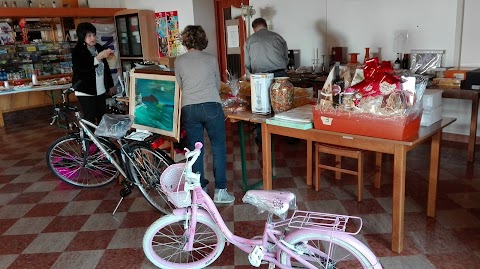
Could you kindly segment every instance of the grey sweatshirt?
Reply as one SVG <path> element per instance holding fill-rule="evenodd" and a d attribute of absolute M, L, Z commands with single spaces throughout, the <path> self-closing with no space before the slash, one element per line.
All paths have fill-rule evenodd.
<path fill-rule="evenodd" d="M 181 107 L 188 105 L 205 103 L 208 102 L 215 102 L 222 103 L 219 95 L 220 77 L 218 63 L 216 57 L 203 51 L 190 51 L 177 57 L 174 64 L 175 68 L 175 75 L 181 89 L 182 99 Z"/>

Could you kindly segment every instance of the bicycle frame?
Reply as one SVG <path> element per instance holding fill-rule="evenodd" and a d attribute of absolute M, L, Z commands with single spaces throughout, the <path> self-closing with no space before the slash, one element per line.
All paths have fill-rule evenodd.
<path fill-rule="evenodd" d="M 188 251 L 193 249 L 194 238 L 197 216 L 200 215 L 206 218 L 213 220 L 220 229 L 227 240 L 234 245 L 246 253 L 251 253 L 255 247 L 262 246 L 265 251 L 263 260 L 274 264 L 280 268 L 285 269 L 293 268 L 282 265 L 277 259 L 277 256 L 280 251 L 284 251 L 289 255 L 309 268 L 313 269 L 317 268 L 297 254 L 293 248 L 288 246 L 279 238 L 285 234 L 277 228 L 287 227 L 290 219 L 283 220 L 278 222 L 266 222 L 262 237 L 258 239 L 248 239 L 234 235 L 227 227 L 214 203 L 210 197 L 204 192 L 200 186 L 196 186 L 192 192 L 192 206 L 187 208 L 174 209 L 172 214 L 180 216 L 185 215 L 191 217 L 188 221 L 189 225 L 188 236 L 189 239 L 184 249 Z M 339 238 L 346 238 L 347 236 L 341 233 L 332 231 L 332 236 Z M 301 229 L 293 232 L 301 232 Z M 327 258 L 327 253 L 323 255 Z M 274 249 L 271 251 L 272 245 Z"/>
<path fill-rule="evenodd" d="M 107 158 L 108 161 L 112 163 L 119 172 L 127 179 L 128 179 L 128 177 L 126 173 L 123 169 L 112 157 L 108 152 L 101 144 L 95 135 L 91 133 L 87 126 L 87 125 L 92 127 L 96 129 L 98 126 L 86 120 L 81 118 L 79 112 L 75 112 L 75 115 L 80 126 L 80 137 L 83 138 L 83 134 L 86 134 L 95 144 Z M 84 141 L 82 141 L 82 146 L 85 151 L 87 150 Z"/>

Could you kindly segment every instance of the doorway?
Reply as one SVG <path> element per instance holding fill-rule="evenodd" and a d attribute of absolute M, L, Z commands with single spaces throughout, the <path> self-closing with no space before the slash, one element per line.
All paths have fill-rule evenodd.
<path fill-rule="evenodd" d="M 231 6 L 239 7 L 242 5 L 249 5 L 249 0 L 215 0 L 215 7 L 216 33 L 217 39 L 217 53 L 219 60 L 220 73 L 223 81 L 226 79 L 226 69 L 231 74 L 239 78 L 245 74 L 244 61 L 244 52 L 243 48 L 246 37 L 245 24 L 242 18 L 238 18 L 238 30 L 239 45 L 240 49 L 236 52 L 231 52 L 227 53 L 227 25 L 226 21 L 232 20 L 231 13 Z"/>

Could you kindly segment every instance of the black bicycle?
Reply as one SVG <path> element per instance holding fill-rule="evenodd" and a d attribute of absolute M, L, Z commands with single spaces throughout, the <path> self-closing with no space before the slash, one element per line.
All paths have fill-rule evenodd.
<path fill-rule="evenodd" d="M 123 187 L 120 192 L 121 198 L 113 212 L 115 213 L 123 199 L 132 192 L 133 187 L 137 186 L 148 202 L 154 207 L 165 214 L 171 213 L 175 207 L 169 202 L 167 197 L 162 191 L 159 185 L 160 176 L 164 170 L 175 162 L 165 152 L 154 147 L 159 136 L 140 131 L 129 131 L 133 119 L 128 115 L 114 115 L 106 114 L 99 125 L 104 121 L 106 132 L 100 136 L 95 134 L 94 130 L 97 130 L 98 126 L 82 118 L 77 108 L 70 105 L 69 96 L 75 90 L 75 85 L 68 89 L 62 91 L 62 103 L 55 111 L 51 125 L 55 124 L 67 126 L 70 131 L 67 135 L 55 140 L 47 151 L 46 160 L 49 167 L 54 174 L 63 181 L 74 186 L 89 188 L 99 187 L 109 184 L 121 175 L 125 178 L 122 182 Z M 75 120 L 69 123 L 69 114 L 73 113 Z"/>

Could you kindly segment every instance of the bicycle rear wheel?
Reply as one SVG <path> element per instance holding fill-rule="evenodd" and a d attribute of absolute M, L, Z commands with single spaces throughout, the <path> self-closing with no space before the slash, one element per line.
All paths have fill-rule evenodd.
<path fill-rule="evenodd" d="M 148 259 L 156 266 L 160 268 L 185 268 L 183 269 L 205 268 L 217 259 L 222 252 L 225 244 L 225 239 L 218 226 L 209 219 L 199 215 L 197 216 L 197 220 L 192 251 L 186 251 L 184 248 L 188 240 L 188 231 L 189 227 L 184 224 L 191 218 L 185 215 L 176 216 L 174 215 L 166 215 L 153 223 L 147 230 L 143 239 L 143 250 Z"/>
<path fill-rule="evenodd" d="M 299 230 L 286 237 L 284 240 L 299 249 L 304 253 L 299 256 L 318 268 L 327 269 L 359 269 L 361 268 L 378 269 L 382 268 L 375 256 L 370 250 L 354 237 L 350 237 L 352 242 L 348 242 L 342 238 L 337 237 L 333 234 L 329 233 L 324 233 L 312 230 Z M 278 260 L 283 264 L 295 268 L 308 268 L 294 258 L 285 252 L 281 251 L 278 255 Z"/>
<path fill-rule="evenodd" d="M 88 152 L 84 151 L 82 145 L 82 140 L 78 134 L 63 136 L 54 142 L 47 151 L 46 159 L 48 167 L 61 180 L 69 184 L 80 187 L 86 187 L 90 188 L 103 186 L 113 181 L 118 176 L 119 172 L 109 160 L 109 158 L 114 158 L 117 163 L 119 162 L 119 156 L 118 149 L 108 141 L 102 138 L 98 138 L 101 144 L 111 156 L 105 156 L 97 146 L 88 138 L 84 138 Z"/>
<path fill-rule="evenodd" d="M 133 162 L 128 162 L 127 167 L 131 178 L 137 183 L 140 190 L 148 202 L 154 207 L 165 214 L 170 214 L 175 207 L 168 200 L 167 196 L 161 190 L 159 181 L 162 173 L 167 167 L 174 163 L 164 152 L 154 150 L 146 145 L 139 143 L 135 143 L 130 146 L 130 149 L 133 156 Z"/>

